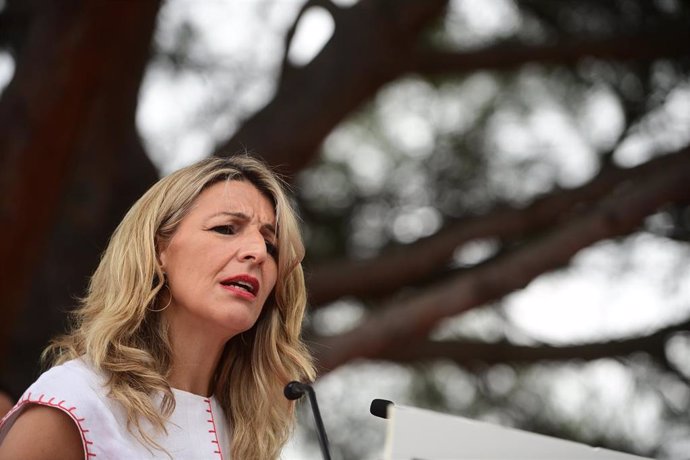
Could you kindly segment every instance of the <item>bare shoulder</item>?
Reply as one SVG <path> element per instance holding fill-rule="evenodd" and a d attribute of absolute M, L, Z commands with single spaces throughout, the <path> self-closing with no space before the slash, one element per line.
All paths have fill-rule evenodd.
<path fill-rule="evenodd" d="M 38 405 L 31 405 L 19 416 L 10 429 L 0 447 L 0 460 L 22 459 L 31 460 L 54 459 L 84 459 L 84 453 L 81 438 L 77 425 L 70 417 L 59 409 Z"/>

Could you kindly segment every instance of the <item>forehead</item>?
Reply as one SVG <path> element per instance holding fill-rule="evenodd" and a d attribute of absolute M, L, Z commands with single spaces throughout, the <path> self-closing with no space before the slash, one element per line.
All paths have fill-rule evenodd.
<path fill-rule="evenodd" d="M 269 198 L 250 182 L 245 180 L 224 180 L 208 186 L 197 198 L 190 213 L 205 214 L 211 214 L 227 212 L 238 212 L 257 219 L 262 223 L 275 224 L 275 209 Z"/>

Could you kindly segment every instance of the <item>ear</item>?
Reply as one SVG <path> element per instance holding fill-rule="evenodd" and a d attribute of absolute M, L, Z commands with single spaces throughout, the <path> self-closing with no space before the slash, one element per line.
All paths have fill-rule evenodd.
<path fill-rule="evenodd" d="M 169 244 L 165 243 L 161 244 L 160 243 L 160 248 L 159 248 L 157 256 L 157 260 L 163 272 L 167 271 L 166 267 L 167 267 L 168 250 Z"/>

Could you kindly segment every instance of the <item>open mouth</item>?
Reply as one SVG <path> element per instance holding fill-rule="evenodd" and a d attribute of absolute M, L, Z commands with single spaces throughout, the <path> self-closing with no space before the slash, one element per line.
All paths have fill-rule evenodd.
<path fill-rule="evenodd" d="M 232 277 L 221 281 L 221 285 L 238 289 L 254 296 L 258 293 L 259 287 L 259 283 L 257 279 L 253 277 L 246 275 L 239 275 L 241 276 Z"/>

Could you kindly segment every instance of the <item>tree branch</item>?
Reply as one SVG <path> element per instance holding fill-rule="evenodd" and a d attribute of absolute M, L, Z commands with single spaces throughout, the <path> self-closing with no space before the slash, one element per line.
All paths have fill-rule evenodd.
<path fill-rule="evenodd" d="M 8 0 L 3 8 L 0 12 L 0 49 L 7 48 L 16 55 L 20 52 L 20 45 L 25 37 L 31 16 L 36 14 L 36 10 L 41 6 L 36 1 L 28 0 Z"/>
<path fill-rule="evenodd" d="M 322 369 L 329 370 L 358 357 L 376 358 L 396 347 L 407 347 L 411 340 L 426 336 L 442 319 L 459 314 L 501 297 L 527 285 L 538 276 L 565 264 L 580 250 L 598 241 L 634 231 L 646 217 L 667 203 L 690 199 L 690 189 L 687 185 L 690 174 L 690 151 L 686 151 L 683 162 L 671 170 L 658 171 L 646 178 L 620 188 L 600 202 L 596 207 L 561 225 L 552 232 L 540 239 L 527 244 L 500 258 L 475 269 L 460 274 L 403 301 L 391 303 L 373 314 L 360 326 L 346 333 L 332 337 L 323 337 L 314 343 L 313 349 Z"/>
<path fill-rule="evenodd" d="M 362 0 L 351 7 L 337 10 L 332 14 L 335 25 L 333 36 L 322 50 L 310 63 L 291 72 L 290 77 L 282 81 L 273 99 L 262 109 L 249 118 L 231 138 L 217 147 L 214 154 L 224 156 L 246 148 L 261 155 L 284 174 L 290 176 L 303 168 L 316 156 L 319 145 L 338 123 L 377 91 L 384 84 L 396 78 L 403 72 L 407 58 L 425 27 L 440 15 L 448 0 L 397 0 L 394 7 L 384 0 Z"/>
<path fill-rule="evenodd" d="M 450 360 L 463 367 L 471 369 L 481 365 L 510 364 L 523 365 L 546 361 L 558 361 L 579 360 L 590 361 L 603 358 L 627 356 L 637 352 L 645 352 L 661 363 L 665 362 L 665 345 L 669 336 L 675 332 L 690 330 L 690 320 L 685 322 L 666 327 L 647 335 L 623 340 L 616 340 L 560 347 L 543 345 L 539 346 L 526 346 L 516 345 L 508 342 L 490 343 L 471 341 L 439 341 L 421 340 L 412 346 L 391 348 L 382 353 L 378 358 L 403 363 L 426 361 L 440 359 Z"/>
<path fill-rule="evenodd" d="M 248 119 L 230 139 L 218 145 L 215 155 L 227 155 L 246 148 L 258 153 L 289 176 L 304 168 L 317 155 L 319 145 L 332 129 L 386 83 L 407 72 L 414 72 L 431 75 L 440 73 L 509 68 L 533 62 L 560 64 L 572 64 L 585 57 L 630 59 L 653 59 L 659 56 L 687 54 L 690 38 L 687 27 L 596 42 L 510 49 L 503 47 L 494 47 L 467 53 L 441 52 L 422 49 L 419 43 L 422 31 L 445 10 L 447 0 L 399 0 L 394 8 L 380 0 L 363 0 L 350 8 L 336 10 L 333 14 L 335 29 L 333 36 L 317 57 L 304 67 L 290 70 L 290 78 L 283 78 L 271 102 Z"/>
<path fill-rule="evenodd" d="M 628 37 L 616 37 L 608 40 L 584 41 L 577 43 L 561 43 L 544 46 L 494 46 L 479 50 L 467 52 L 446 52 L 421 48 L 417 48 L 411 56 L 409 63 L 409 71 L 426 75 L 432 75 L 483 70 L 501 70 L 510 69 L 529 63 L 560 65 L 572 65 L 585 58 L 593 58 L 626 61 L 655 60 L 660 58 L 687 55 L 690 50 L 690 31 L 686 26 L 664 30 L 655 30 Z"/>
<path fill-rule="evenodd" d="M 404 286 L 412 284 L 431 275 L 447 264 L 456 248 L 474 239 L 491 237 L 496 238 L 516 238 L 554 224 L 570 215 L 575 207 L 591 203 L 625 183 L 638 180 L 649 174 L 675 167 L 688 161 L 690 147 L 675 153 L 659 157 L 637 167 L 626 169 L 608 169 L 583 186 L 564 191 L 559 191 L 543 197 L 523 209 L 503 209 L 485 215 L 456 222 L 428 238 L 421 239 L 414 243 L 387 251 L 375 259 L 365 260 L 340 260 L 306 268 L 311 303 L 316 309 L 343 296 L 372 297 L 387 295 Z"/>
<path fill-rule="evenodd" d="M 289 51 L 298 25 L 304 15 L 310 8 L 318 6 L 328 10 L 332 15 L 336 15 L 339 8 L 329 0 L 308 0 L 302 5 L 289 29 L 287 30 L 284 42 L 283 55 L 279 72 L 278 81 L 278 86 L 282 86 L 285 84 L 285 80 L 290 77 L 291 73 L 294 69 L 288 58 Z"/>

